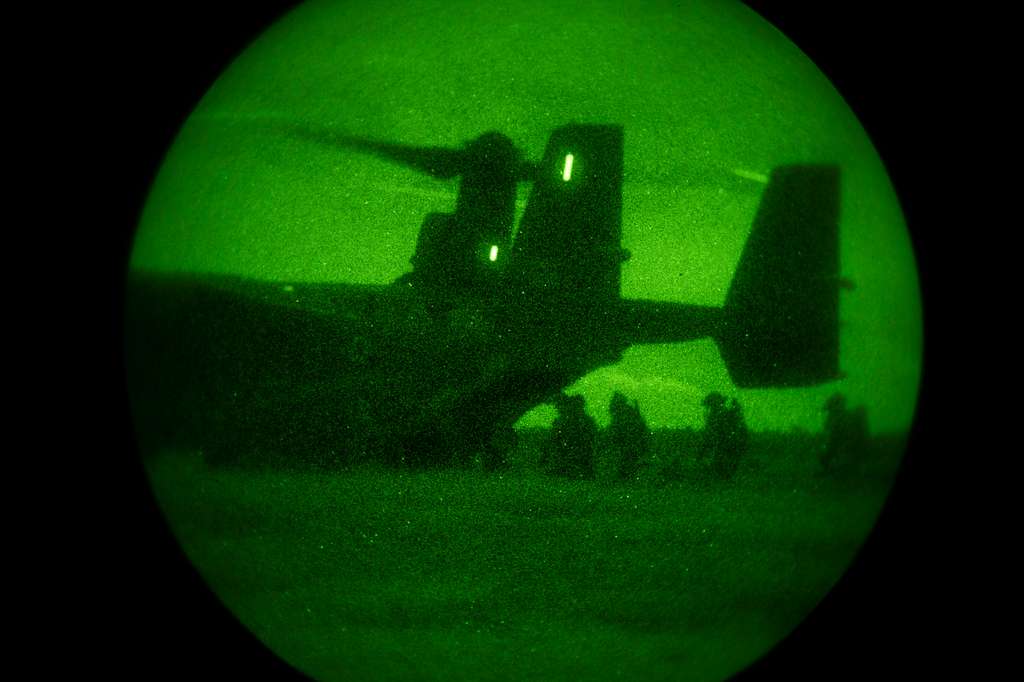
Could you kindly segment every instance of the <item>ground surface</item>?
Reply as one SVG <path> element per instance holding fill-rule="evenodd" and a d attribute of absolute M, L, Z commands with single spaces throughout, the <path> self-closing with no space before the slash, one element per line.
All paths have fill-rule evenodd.
<path fill-rule="evenodd" d="M 871 528 L 890 485 L 901 448 L 876 446 L 854 474 L 821 477 L 809 452 L 755 446 L 733 482 L 707 483 L 690 476 L 667 485 L 651 474 L 628 484 L 606 480 L 572 482 L 541 476 L 520 460 L 503 476 L 471 471 L 406 472 L 369 468 L 327 473 L 210 469 L 198 453 L 164 452 L 147 460 L 155 492 L 185 550 L 220 597 L 273 650 L 302 671 L 319 679 L 569 680 L 590 679 L 722 679 L 759 657 L 795 627 L 838 579 Z"/>

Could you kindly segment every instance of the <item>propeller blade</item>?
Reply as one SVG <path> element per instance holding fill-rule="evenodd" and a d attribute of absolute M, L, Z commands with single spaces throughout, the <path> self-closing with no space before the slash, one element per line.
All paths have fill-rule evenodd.
<path fill-rule="evenodd" d="M 355 137 L 339 136 L 337 145 L 371 154 L 379 158 L 397 163 L 441 179 L 450 179 L 462 173 L 466 165 L 465 153 L 461 150 L 457 150 L 441 147 L 423 147 L 393 143 L 388 143 Z"/>
<path fill-rule="evenodd" d="M 440 179 L 449 179 L 461 174 L 466 164 L 465 151 L 441 147 L 418 146 L 378 141 L 361 137 L 341 134 L 323 129 L 317 129 L 299 125 L 290 124 L 278 126 L 284 134 L 336 149 L 364 152 L 385 160 L 397 163 Z"/>
<path fill-rule="evenodd" d="M 470 142 L 464 148 L 453 148 L 434 146 L 420 146 L 382 141 L 364 137 L 340 133 L 324 128 L 315 127 L 274 116 L 244 117 L 245 122 L 257 124 L 265 130 L 269 128 L 282 135 L 295 139 L 300 139 L 337 150 L 350 150 L 369 154 L 384 160 L 400 164 L 439 179 L 451 179 L 481 165 L 486 166 L 493 151 L 502 152 L 501 145 L 494 149 L 497 142 L 506 142 L 512 153 L 508 161 L 514 164 L 512 172 L 517 181 L 534 181 L 539 174 L 539 164 L 519 158 L 510 140 L 497 133 L 487 133 Z M 221 117 L 208 116 L 204 118 L 217 119 Z"/>

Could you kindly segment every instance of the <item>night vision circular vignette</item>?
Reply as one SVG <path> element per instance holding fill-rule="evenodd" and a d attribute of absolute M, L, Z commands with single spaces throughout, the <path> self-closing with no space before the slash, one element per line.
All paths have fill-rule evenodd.
<path fill-rule="evenodd" d="M 501 7 L 427 0 L 419 2 L 309 2 L 288 13 L 243 52 L 210 89 L 181 129 L 151 189 L 134 242 L 126 287 L 126 348 L 129 386 L 139 445 L 156 498 L 183 550 L 227 608 L 280 658 L 315 679 L 724 679 L 761 658 L 799 624 L 839 580 L 875 524 L 902 458 L 921 375 L 922 322 L 915 261 L 899 204 L 878 154 L 856 118 L 823 74 L 782 34 L 739 2 L 511 2 Z"/>

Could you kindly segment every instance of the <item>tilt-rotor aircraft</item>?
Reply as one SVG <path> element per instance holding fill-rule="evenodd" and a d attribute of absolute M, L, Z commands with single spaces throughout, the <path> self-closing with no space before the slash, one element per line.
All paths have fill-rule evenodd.
<path fill-rule="evenodd" d="M 621 246 L 624 133 L 619 125 L 568 124 L 553 131 L 540 163 L 528 162 L 505 135 L 489 132 L 458 149 L 418 147 L 291 129 L 288 134 L 309 137 L 348 153 L 368 154 L 442 178 L 460 178 L 455 212 L 426 215 L 408 273 L 388 285 L 266 282 L 229 276 L 132 272 L 127 285 L 127 353 L 129 384 L 143 452 L 169 448 L 200 450 L 213 463 L 281 462 L 318 467 L 374 460 L 413 466 L 465 464 L 480 456 L 486 465 L 499 466 L 514 442 L 513 424 L 528 410 L 552 400 L 586 373 L 618 361 L 630 345 L 714 338 L 734 385 L 745 388 L 810 386 L 839 379 L 839 170 L 831 164 L 775 167 L 769 177 L 723 307 L 623 298 L 620 293 L 621 264 L 630 256 Z M 533 184 L 518 230 L 513 230 L 516 189 L 522 181 Z"/>

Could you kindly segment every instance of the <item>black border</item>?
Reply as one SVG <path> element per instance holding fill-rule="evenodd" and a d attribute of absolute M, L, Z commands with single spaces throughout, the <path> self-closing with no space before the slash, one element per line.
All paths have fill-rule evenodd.
<path fill-rule="evenodd" d="M 137 458 L 120 373 L 122 275 L 133 230 L 149 186 L 175 133 L 208 87 L 241 50 L 295 2 L 221 2 L 212 10 L 207 2 L 157 2 L 89 17 L 99 28 L 83 48 L 98 61 L 93 80 L 76 84 L 79 101 L 105 102 L 92 124 L 87 147 L 96 181 L 85 223 L 106 228 L 89 231 L 94 284 L 98 272 L 106 295 L 105 332 L 91 351 L 95 373 L 87 380 L 102 388 L 102 407 L 87 413 L 97 437 L 119 455 L 88 476 L 97 477 L 80 554 L 97 558 L 90 580 L 99 616 L 71 630 L 92 670 L 114 675 L 150 677 L 254 676 L 258 679 L 286 679 L 297 675 L 268 651 L 224 609 L 185 560 L 155 507 Z M 926 312 L 926 362 L 918 414 L 905 463 L 878 526 L 847 575 L 791 637 L 739 677 L 750 680 L 920 676 L 946 669 L 935 652 L 957 626 L 955 613 L 945 610 L 935 596 L 949 591 L 940 550 L 946 531 L 940 531 L 940 473 L 946 464 L 935 450 L 943 406 L 936 393 L 936 368 L 945 360 L 944 335 L 934 301 L 943 299 L 937 270 L 943 259 L 939 233 L 948 220 L 935 196 L 936 175 L 950 164 L 937 141 L 935 111 L 952 98 L 941 60 L 943 17 L 895 12 L 882 2 L 788 3 L 750 0 L 746 3 L 788 35 L 829 77 L 855 111 L 883 157 L 907 217 L 918 261 Z M 95 327 L 95 308 L 82 311 L 82 328 Z"/>

